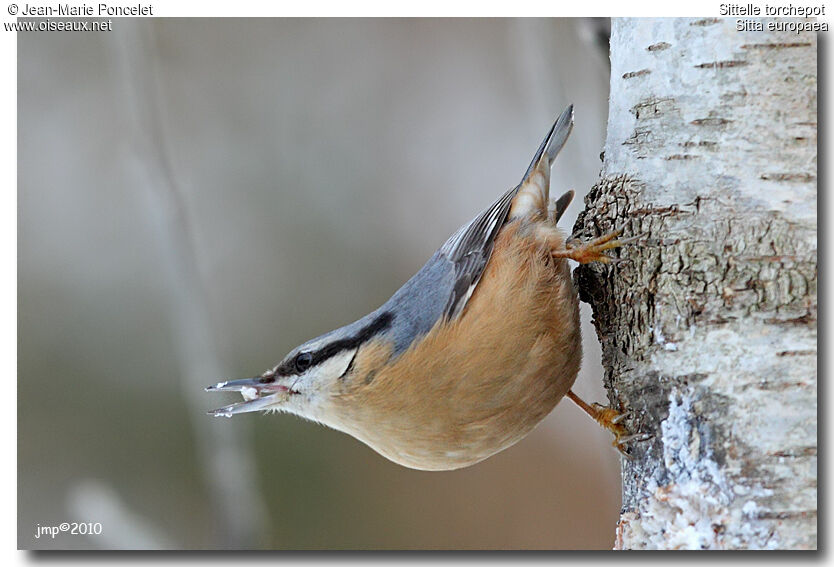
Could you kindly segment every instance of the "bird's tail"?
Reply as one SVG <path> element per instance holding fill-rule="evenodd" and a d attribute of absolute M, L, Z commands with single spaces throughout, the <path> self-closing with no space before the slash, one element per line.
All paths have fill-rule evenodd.
<path fill-rule="evenodd" d="M 572 130 L 573 124 L 573 105 L 569 105 L 561 114 L 555 122 L 537 151 L 520 184 L 510 210 L 510 218 L 523 217 L 534 215 L 547 214 L 549 196 L 550 174 L 551 165 L 566 142 Z"/>

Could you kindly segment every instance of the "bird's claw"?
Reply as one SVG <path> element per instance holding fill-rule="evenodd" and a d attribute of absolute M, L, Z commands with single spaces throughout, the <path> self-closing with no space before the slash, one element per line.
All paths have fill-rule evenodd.
<path fill-rule="evenodd" d="M 622 446 L 631 442 L 643 442 L 650 439 L 654 436 L 649 433 L 634 433 L 615 440 L 615 444 L 618 446 Z"/>
<path fill-rule="evenodd" d="M 627 451 L 625 446 L 631 443 L 643 442 L 654 437 L 651 434 L 642 432 L 632 433 L 628 430 L 623 422 L 634 414 L 632 411 L 621 412 L 613 408 L 607 407 L 594 402 L 593 407 L 597 414 L 595 418 L 598 423 L 613 434 L 615 438 L 612 444 L 622 455 L 629 459 L 633 458 Z"/>
<path fill-rule="evenodd" d="M 599 262 L 608 264 L 616 263 L 620 260 L 604 254 L 605 251 L 616 248 L 635 241 L 637 237 L 632 237 L 620 240 L 616 238 L 623 233 L 624 227 L 619 227 L 611 232 L 587 242 L 582 242 L 577 239 L 569 241 L 563 250 L 556 250 L 551 253 L 554 258 L 568 258 L 576 261 L 582 264 L 593 262 Z"/>
<path fill-rule="evenodd" d="M 627 412 L 620 413 L 611 419 L 611 423 L 613 424 L 617 424 L 632 415 L 632 411 L 625 411 Z"/>

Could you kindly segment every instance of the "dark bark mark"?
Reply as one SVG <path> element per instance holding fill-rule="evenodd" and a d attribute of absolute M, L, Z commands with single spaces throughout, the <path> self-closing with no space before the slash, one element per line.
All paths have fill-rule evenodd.
<path fill-rule="evenodd" d="M 814 350 L 791 350 L 787 351 L 780 351 L 775 354 L 780 357 L 791 356 L 816 356 L 817 352 Z"/>
<path fill-rule="evenodd" d="M 652 139 L 652 130 L 647 128 L 636 128 L 630 137 L 622 142 L 622 145 L 628 146 L 629 145 L 633 145 L 638 148 L 644 145 Z"/>
<path fill-rule="evenodd" d="M 801 518 L 813 518 L 817 517 L 817 510 L 798 510 L 792 511 L 766 512 L 761 512 L 755 515 L 756 519 L 763 520 L 763 519 L 778 520 Z"/>
<path fill-rule="evenodd" d="M 647 46 L 646 49 L 651 52 L 656 51 L 660 51 L 668 49 L 672 45 L 666 42 L 660 42 Z"/>
<path fill-rule="evenodd" d="M 623 80 L 624 79 L 628 79 L 649 74 L 652 72 L 648 69 L 642 69 L 638 71 L 636 71 L 628 72 L 622 75 Z"/>
<path fill-rule="evenodd" d="M 630 109 L 637 119 L 643 119 L 651 117 L 676 109 L 673 98 L 649 98 L 641 101 L 635 105 Z"/>
<path fill-rule="evenodd" d="M 761 256 L 739 255 L 735 255 L 731 258 L 737 262 L 762 262 L 783 263 L 786 261 L 791 261 L 796 259 L 796 256 L 786 255 L 769 255 Z"/>
<path fill-rule="evenodd" d="M 816 316 L 811 313 L 807 313 L 798 317 L 790 318 L 787 319 L 774 317 L 765 319 L 765 322 L 769 324 L 782 325 L 815 325 L 817 320 Z M 816 290 L 814 290 L 814 296 L 816 296 Z"/>
<path fill-rule="evenodd" d="M 628 211 L 627 215 L 634 216 L 656 215 L 659 216 L 676 215 L 685 214 L 681 210 L 678 205 L 674 205 L 666 207 L 648 207 L 638 208 Z"/>
<path fill-rule="evenodd" d="M 744 44 L 740 46 L 743 49 L 778 49 L 787 48 L 810 47 L 811 43 L 806 42 L 802 42 L 788 43 L 781 42 L 779 43 L 768 43 L 748 44 Z"/>
<path fill-rule="evenodd" d="M 718 145 L 716 142 L 710 141 L 702 141 L 696 142 L 688 141 L 682 143 L 681 146 L 686 147 L 698 147 L 714 149 Z"/>
<path fill-rule="evenodd" d="M 708 18 L 706 19 L 702 19 L 691 22 L 689 26 L 709 26 L 717 24 L 721 22 L 721 20 L 717 18 Z"/>
<path fill-rule="evenodd" d="M 804 388 L 810 385 L 806 382 L 785 382 L 763 381 L 758 383 L 749 385 L 763 391 L 770 391 L 775 392 L 793 390 L 799 388 Z"/>
<path fill-rule="evenodd" d="M 818 453 L 817 446 L 801 447 L 791 451 L 777 451 L 768 453 L 769 456 L 780 458 L 799 458 L 816 457 Z"/>
<path fill-rule="evenodd" d="M 715 117 L 710 117 L 706 118 L 696 119 L 689 123 L 696 126 L 721 127 L 725 126 L 734 121 L 726 119 Z"/>
<path fill-rule="evenodd" d="M 785 172 L 783 173 L 767 173 L 760 175 L 760 179 L 768 181 L 793 182 L 805 183 L 814 181 L 817 176 L 806 173 L 789 173 Z"/>
<path fill-rule="evenodd" d="M 746 60 L 726 60 L 724 61 L 717 61 L 705 63 L 698 64 L 694 66 L 695 68 L 710 69 L 716 69 L 736 67 L 745 66 L 749 64 Z"/>

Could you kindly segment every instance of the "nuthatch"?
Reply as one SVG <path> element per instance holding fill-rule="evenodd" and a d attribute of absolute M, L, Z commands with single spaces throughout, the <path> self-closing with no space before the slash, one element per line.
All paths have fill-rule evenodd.
<path fill-rule="evenodd" d="M 550 129 L 518 186 L 504 193 L 496 202 L 452 235 L 424 266 L 381 307 L 357 321 L 295 347 L 277 366 L 254 378 L 217 383 L 207 391 L 240 391 L 246 401 L 209 412 L 218 417 L 259 410 L 285 411 L 350 434 L 398 464 L 421 470 L 451 470 L 474 464 L 522 440 L 566 395 L 596 420 L 616 434 L 619 445 L 630 440 L 615 410 L 585 403 L 570 390 L 578 374 L 582 353 L 578 301 L 567 259 L 583 263 L 610 260 L 603 252 L 619 245 L 616 231 L 590 242 L 567 241 L 555 224 L 573 199 L 573 190 L 556 200 L 553 212 L 548 214 L 551 165 L 573 129 L 573 107 L 569 106 Z"/>

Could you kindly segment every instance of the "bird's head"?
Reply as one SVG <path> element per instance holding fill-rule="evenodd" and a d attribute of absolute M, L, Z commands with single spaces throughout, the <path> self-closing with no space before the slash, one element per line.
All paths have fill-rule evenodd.
<path fill-rule="evenodd" d="M 257 377 L 220 382 L 206 388 L 207 391 L 240 392 L 245 401 L 210 411 L 210 415 L 230 417 L 235 414 L 263 410 L 281 411 L 292 413 L 317 421 L 326 421 L 326 409 L 344 388 L 344 383 L 351 380 L 357 354 L 362 345 L 384 334 L 391 327 L 392 315 L 388 313 L 373 313 L 356 322 L 306 342 L 290 351 L 279 364 Z"/>

